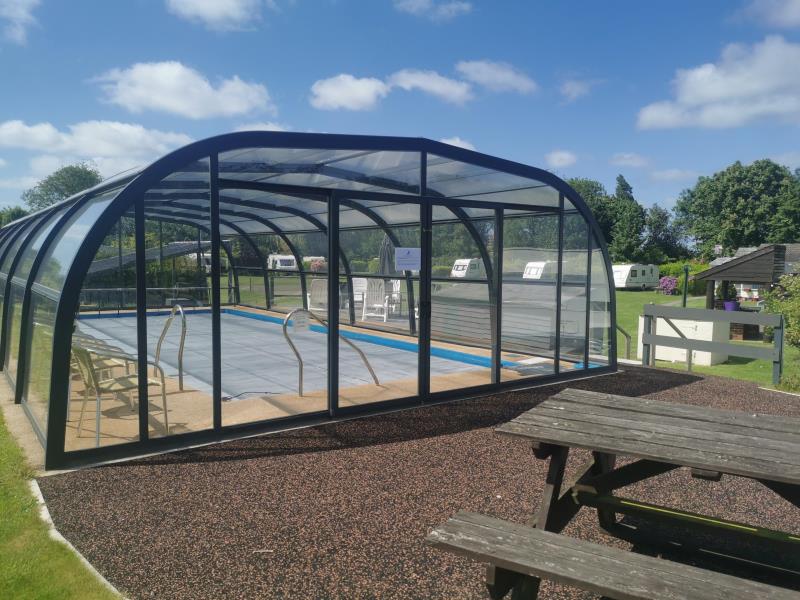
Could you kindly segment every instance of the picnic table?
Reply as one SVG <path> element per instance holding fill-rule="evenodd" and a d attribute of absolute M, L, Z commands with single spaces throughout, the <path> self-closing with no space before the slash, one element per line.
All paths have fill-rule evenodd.
<path fill-rule="evenodd" d="M 631 561 L 629 573 L 617 554 L 601 552 L 602 546 L 591 550 L 585 566 L 587 576 L 576 575 L 575 566 L 580 564 L 582 548 L 549 539 L 546 532 L 561 533 L 583 506 L 596 508 L 601 527 L 612 534 L 633 541 L 653 543 L 647 531 L 617 520 L 618 515 L 629 515 L 665 523 L 702 536 L 704 543 L 724 533 L 748 540 L 763 539 L 784 559 L 774 566 L 790 579 L 800 576 L 800 530 L 789 533 L 616 496 L 614 490 L 684 467 L 691 468 L 693 476 L 718 481 L 723 475 L 754 479 L 796 507 L 800 507 L 800 419 L 724 410 L 571 389 L 566 389 L 496 429 L 498 433 L 522 438 L 531 443 L 535 457 L 549 461 L 541 504 L 528 525 L 542 532 L 524 541 L 516 525 L 462 512 L 428 539 L 434 544 L 491 562 L 486 580 L 492 597 L 500 598 L 510 589 L 520 590 L 520 583 L 508 571 L 547 577 L 576 584 L 587 581 L 586 589 L 629 594 L 614 597 L 673 597 L 644 583 L 634 592 L 627 589 L 636 572 Z M 564 482 L 567 459 L 572 448 L 591 452 L 591 457 L 568 483 Z M 653 567 L 647 563 L 640 567 L 674 582 L 677 589 L 685 589 L 685 583 L 676 583 L 691 567 Z M 541 559 L 532 554 L 510 558 L 513 547 L 506 544 L 514 535 L 531 549 L 549 545 L 550 553 Z M 593 562 L 606 559 L 619 568 L 616 582 L 608 583 L 608 571 L 592 579 Z M 744 593 L 747 582 L 737 584 L 720 578 L 717 592 L 730 585 L 727 597 L 738 597 L 734 590 Z M 463 543 L 471 534 L 473 542 L 481 537 L 476 531 L 484 531 L 480 549 Z M 564 566 L 556 565 L 554 543 L 564 555 Z M 618 455 L 632 459 L 617 467 Z M 701 591 L 696 596 L 689 593 L 684 597 L 710 598 Z M 717 574 L 707 572 L 709 585 Z M 728 556 L 749 560 L 753 558 L 734 554 Z M 538 589 L 538 577 L 528 587 Z M 765 598 L 766 591 L 749 591 Z M 675 544 L 674 540 L 662 540 L 665 545 Z M 495 543 L 497 552 L 488 550 Z"/>

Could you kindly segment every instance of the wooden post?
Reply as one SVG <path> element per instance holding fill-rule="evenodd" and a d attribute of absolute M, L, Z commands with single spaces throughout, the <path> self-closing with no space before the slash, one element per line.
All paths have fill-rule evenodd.
<path fill-rule="evenodd" d="M 705 308 L 710 310 L 714 310 L 714 292 L 715 282 L 712 280 L 708 280 L 706 284 L 706 301 Z"/>
<path fill-rule="evenodd" d="M 773 370 L 772 381 L 773 385 L 779 384 L 781 379 L 783 362 L 783 342 L 785 321 L 782 317 L 780 326 L 774 329 L 774 338 L 773 342 L 778 353 L 778 360 L 773 362 Z"/>

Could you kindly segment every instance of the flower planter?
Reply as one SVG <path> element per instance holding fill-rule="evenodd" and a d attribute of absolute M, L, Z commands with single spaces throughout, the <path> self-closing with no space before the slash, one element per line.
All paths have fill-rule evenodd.
<path fill-rule="evenodd" d="M 735 300 L 730 300 L 732 301 L 725 301 L 723 302 L 724 310 L 727 311 L 738 311 L 740 307 L 740 306 L 739 302 Z"/>

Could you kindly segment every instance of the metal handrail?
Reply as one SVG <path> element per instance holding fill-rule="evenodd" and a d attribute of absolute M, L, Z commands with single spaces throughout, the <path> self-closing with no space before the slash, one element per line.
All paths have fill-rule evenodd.
<path fill-rule="evenodd" d="M 298 388 L 299 396 L 303 398 L 303 360 L 297 348 L 288 335 L 288 324 L 292 316 L 298 313 L 305 313 L 318 322 L 322 326 L 327 328 L 327 324 L 312 312 L 302 308 L 298 308 L 289 312 L 284 319 L 282 328 L 284 337 L 297 358 L 299 366 L 299 381 Z M 340 332 L 339 337 L 358 353 L 368 370 L 376 386 L 380 385 L 379 381 L 374 371 L 364 353 L 352 342 Z"/>
<path fill-rule="evenodd" d="M 626 341 L 626 351 L 625 353 L 626 359 L 630 359 L 631 345 L 631 335 L 624 329 L 618 324 L 616 324 L 616 329 L 625 337 Z"/>
<path fill-rule="evenodd" d="M 154 375 L 156 375 L 159 367 L 161 348 L 167 332 L 171 326 L 176 313 L 180 313 L 181 319 L 181 334 L 178 355 L 179 388 L 182 392 L 184 388 L 183 377 L 183 356 L 186 333 L 186 318 L 181 304 L 174 304 L 170 315 L 166 321 L 161 333 L 156 347 L 154 363 Z"/>

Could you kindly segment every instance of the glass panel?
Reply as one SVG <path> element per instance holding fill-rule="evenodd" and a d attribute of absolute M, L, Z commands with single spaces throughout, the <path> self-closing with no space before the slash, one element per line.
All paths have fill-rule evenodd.
<path fill-rule="evenodd" d="M 57 302 L 34 291 L 31 297 L 31 324 L 30 347 L 25 351 L 29 352 L 28 361 L 29 365 L 23 400 L 27 405 L 37 425 L 43 433 L 47 431 L 47 425 L 51 378 L 53 341 L 55 318 L 57 307 Z"/>
<path fill-rule="evenodd" d="M 65 451 L 71 451 L 137 441 L 139 437 L 138 350 L 136 330 L 137 326 L 135 307 L 136 293 L 135 219 L 132 208 L 111 227 L 94 257 L 81 288 L 79 309 L 72 340 L 70 393 L 65 443 Z"/>
<path fill-rule="evenodd" d="M 146 326 L 149 381 L 149 437 L 154 438 L 209 429 L 213 427 L 213 380 L 212 347 L 210 210 L 208 200 L 208 158 L 196 163 L 198 171 L 192 179 L 195 183 L 189 199 L 178 202 L 187 206 L 170 215 L 153 194 L 148 195 L 145 225 L 145 275 L 147 306 Z M 229 302 L 228 277 L 234 279 L 227 253 L 221 251 L 222 279 L 226 288 L 221 296 L 223 302 Z M 168 178 L 158 186 L 158 193 L 162 192 Z"/>
<path fill-rule="evenodd" d="M 588 233 L 587 226 L 582 216 L 572 209 L 570 204 L 565 204 L 564 227 L 564 246 L 562 266 L 562 287 L 560 347 L 562 371 L 574 368 L 583 368 L 586 339 L 586 331 L 587 269 L 589 261 L 588 250 Z"/>
<path fill-rule="evenodd" d="M 558 214 L 549 215 L 506 210 L 504 214 L 503 235 L 502 310 L 502 362 L 501 377 L 502 381 L 553 374 L 555 370 L 556 310 L 558 276 Z"/>
<path fill-rule="evenodd" d="M 72 262 L 92 226 L 120 191 L 116 188 L 88 201 L 85 205 L 76 211 L 68 221 L 60 226 L 60 231 L 55 240 L 50 245 L 36 276 L 36 282 L 50 288 L 60 294 L 62 288 Z"/>
<path fill-rule="evenodd" d="M 22 249 L 20 259 L 12 275 L 11 294 L 6 326 L 8 334 L 4 360 L 6 372 L 12 382 L 16 382 L 19 351 L 21 321 L 25 289 L 31 268 L 44 240 L 50 233 L 66 209 L 64 208 L 47 217 L 47 222 L 42 225 L 32 237 L 26 236 L 26 243 Z"/>
<path fill-rule="evenodd" d="M 599 246 L 596 236 L 593 236 L 591 266 L 590 319 L 589 342 L 589 367 L 605 365 L 609 363 L 611 331 L 610 294 L 609 279 L 604 258 Z"/>
<path fill-rule="evenodd" d="M 250 181 L 265 181 L 269 183 L 298 185 L 331 189 L 343 189 L 412 194 L 419 194 L 420 168 L 419 153 L 411 152 L 277 148 L 248 148 L 220 154 L 220 165 L 221 175 L 229 179 L 238 179 Z"/>
<path fill-rule="evenodd" d="M 274 234 L 253 235 L 253 242 L 262 254 L 260 259 L 241 237 L 225 237 L 231 247 L 236 276 L 231 279 L 233 289 L 226 307 L 226 282 L 222 281 L 223 308 L 221 317 L 222 335 L 222 421 L 225 426 L 282 418 L 303 413 L 327 410 L 327 326 L 303 310 L 306 302 L 319 320 L 327 322 L 327 272 L 328 268 L 327 235 L 317 230 L 311 233 L 293 234 L 284 238 Z M 265 225 L 252 221 L 248 224 L 236 224 L 246 230 L 265 230 Z M 267 295 L 264 288 L 264 273 L 259 261 L 263 259 L 267 264 Z M 300 363 L 292 344 L 303 362 L 302 394 L 300 390 Z M 305 272 L 306 296 L 303 298 L 301 268 Z M 283 328 L 285 319 L 289 319 L 285 335 Z M 298 252 L 300 264 L 292 249 Z"/>
<path fill-rule="evenodd" d="M 372 227 L 340 231 L 339 244 L 350 266 L 352 276 L 348 282 L 342 262 L 340 284 L 339 406 L 346 407 L 418 395 L 418 345 L 417 341 L 418 283 L 421 238 L 419 204 L 410 204 L 401 212 L 417 214 L 415 226 L 380 228 L 370 217 Z M 343 201 L 340 207 L 340 223 L 355 205 L 368 213 L 374 204 L 367 201 Z"/>
<path fill-rule="evenodd" d="M 481 249 L 482 245 L 488 253 L 494 238 L 494 210 L 479 209 L 472 218 L 462 222 L 451 210 L 434 205 L 432 235 L 432 289 L 430 391 L 435 392 L 491 383 L 491 359 L 494 312 L 494 298 L 487 275 L 492 269 L 493 258 L 486 265 Z"/>
<path fill-rule="evenodd" d="M 557 190 L 537 180 L 507 173 L 484 167 L 430 154 L 428 158 L 427 175 L 427 189 L 430 194 L 484 201 L 490 201 L 557 208 L 559 203 L 559 194 Z"/>

